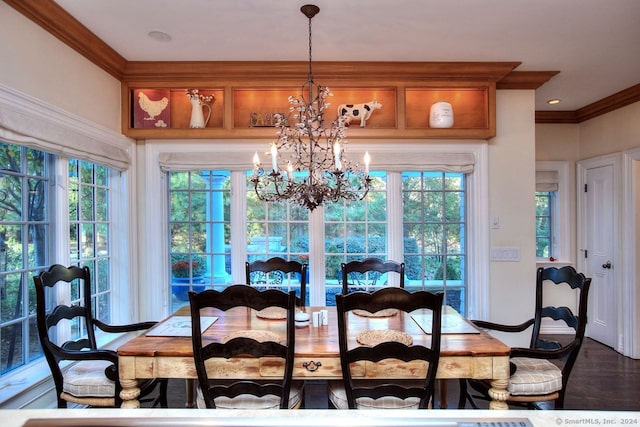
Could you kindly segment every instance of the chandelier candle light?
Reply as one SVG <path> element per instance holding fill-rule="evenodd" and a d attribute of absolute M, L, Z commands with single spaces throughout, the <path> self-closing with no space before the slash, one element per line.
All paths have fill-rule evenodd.
<path fill-rule="evenodd" d="M 300 96 L 289 96 L 290 112 L 295 125 L 290 126 L 288 119 L 281 114 L 275 114 L 275 126 L 279 128 L 276 140 L 270 145 L 271 171 L 264 171 L 256 151 L 253 159 L 254 169 L 251 179 L 258 198 L 266 202 L 274 202 L 291 200 L 311 210 L 326 202 L 336 202 L 340 200 L 362 200 L 368 192 L 371 182 L 369 175 L 370 158 L 368 152 L 364 156 L 365 171 L 361 170 L 359 164 L 350 161 L 344 157 L 344 147 L 346 143 L 346 118 L 341 115 L 334 120 L 329 129 L 324 127 L 324 115 L 330 105 L 325 99 L 331 95 L 329 88 L 318 85 L 313 81 L 312 62 L 311 20 L 320 11 L 316 5 L 306 5 L 301 7 L 301 11 L 309 19 L 309 69 L 307 82 L 303 84 Z M 286 165 L 286 172 L 278 166 L 279 161 Z"/>

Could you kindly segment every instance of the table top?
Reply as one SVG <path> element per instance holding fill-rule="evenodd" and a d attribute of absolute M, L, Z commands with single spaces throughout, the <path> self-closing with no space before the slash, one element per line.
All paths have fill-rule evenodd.
<path fill-rule="evenodd" d="M 444 308 L 443 315 L 443 332 L 447 329 L 447 323 L 460 324 L 467 333 L 442 333 L 441 345 L 441 357 L 466 356 L 480 357 L 485 356 L 509 356 L 510 348 L 499 340 L 482 331 L 467 332 L 476 328 L 449 306 Z M 296 357 L 316 357 L 339 358 L 337 316 L 336 307 L 306 307 L 305 312 L 310 313 L 326 309 L 329 315 L 328 325 L 315 327 L 310 323 L 303 327 L 296 326 L 296 336 L 295 351 Z M 240 330 L 267 330 L 285 336 L 286 325 L 284 320 L 270 320 L 258 318 L 255 311 L 244 307 L 237 307 L 224 312 L 213 309 L 207 309 L 206 315 L 219 317 L 203 334 L 203 340 L 219 340 L 233 332 Z M 152 357 L 193 357 L 192 345 L 190 336 L 155 336 L 139 335 L 117 349 L 119 356 Z M 414 343 L 428 345 L 430 338 L 409 314 L 399 313 L 392 316 L 383 318 L 365 317 L 349 314 L 348 327 L 357 331 L 376 329 L 388 329 L 402 331 L 412 336 Z M 172 316 L 189 316 L 189 306 L 177 310 Z"/>

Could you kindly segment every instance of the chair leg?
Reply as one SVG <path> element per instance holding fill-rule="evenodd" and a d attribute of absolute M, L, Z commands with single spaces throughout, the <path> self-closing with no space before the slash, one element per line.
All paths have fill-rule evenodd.
<path fill-rule="evenodd" d="M 168 408 L 168 379 L 162 379 L 160 382 L 160 390 L 159 401 L 161 408 Z"/>
<path fill-rule="evenodd" d="M 460 388 L 459 396 L 458 409 L 464 409 L 466 406 L 466 402 L 469 401 L 473 409 L 479 409 L 475 402 L 473 398 L 468 391 L 467 380 L 463 378 L 459 380 L 459 390 Z"/>

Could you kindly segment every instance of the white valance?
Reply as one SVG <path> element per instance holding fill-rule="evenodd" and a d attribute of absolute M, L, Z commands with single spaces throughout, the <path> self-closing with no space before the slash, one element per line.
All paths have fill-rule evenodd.
<path fill-rule="evenodd" d="M 435 152 L 384 152 L 373 149 L 369 151 L 372 158 L 371 169 L 376 170 L 399 171 L 436 171 L 466 173 L 473 172 L 475 160 L 473 153 Z M 212 169 L 239 170 L 248 170 L 252 168 L 253 153 L 247 150 L 235 151 L 218 151 L 176 152 L 159 152 L 159 163 L 162 171 L 182 171 Z M 350 151 L 347 154 L 348 158 L 362 164 L 364 153 L 359 150 L 354 152 Z"/>
<path fill-rule="evenodd" d="M 19 93 L 5 86 L 0 85 L 0 141 L 24 146 L 62 156 L 88 161 L 106 166 L 118 170 L 127 170 L 130 163 L 129 151 L 133 145 L 131 140 L 117 133 L 104 128 L 100 128 L 93 123 L 55 108 L 27 95 Z"/>
<path fill-rule="evenodd" d="M 159 153 L 159 162 L 161 169 L 166 172 L 171 171 L 212 170 L 216 169 L 233 170 L 238 170 L 242 171 L 251 169 L 253 166 L 252 160 L 254 156 L 246 151 L 219 151 L 196 152 L 165 152 Z"/>
<path fill-rule="evenodd" d="M 390 171 L 434 171 L 464 173 L 470 173 L 474 171 L 475 157 L 472 153 L 444 152 L 375 152 L 371 153 L 372 159 L 372 169 L 380 169 Z"/>
<path fill-rule="evenodd" d="M 558 171 L 536 171 L 536 191 L 539 192 L 558 191 L 559 176 Z"/>

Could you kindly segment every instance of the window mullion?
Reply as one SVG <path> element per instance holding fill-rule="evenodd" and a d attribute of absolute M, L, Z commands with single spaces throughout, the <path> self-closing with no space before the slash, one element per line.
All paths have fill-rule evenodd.
<path fill-rule="evenodd" d="M 404 232 L 403 228 L 402 177 L 400 172 L 387 172 L 387 255 L 388 259 L 400 262 L 403 262 L 404 252 Z M 398 275 L 392 275 L 388 278 L 393 281 L 399 281 Z"/>
<path fill-rule="evenodd" d="M 245 261 L 247 258 L 247 223 L 246 219 L 247 205 L 246 190 L 247 180 L 245 171 L 231 171 L 231 200 L 230 213 L 232 220 L 230 224 L 231 236 L 231 248 L 233 248 L 233 255 L 231 258 L 231 267 L 233 283 L 244 283 L 246 279 L 245 276 Z"/>

